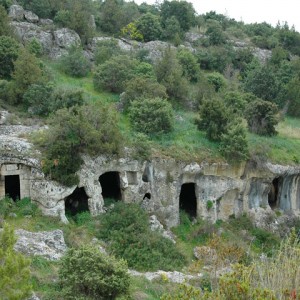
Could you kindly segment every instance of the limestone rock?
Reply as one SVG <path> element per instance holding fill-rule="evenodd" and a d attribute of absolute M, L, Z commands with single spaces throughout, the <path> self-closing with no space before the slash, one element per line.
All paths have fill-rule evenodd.
<path fill-rule="evenodd" d="M 45 26 L 53 25 L 54 21 L 53 23 L 53 20 L 49 19 L 40 19 L 39 22 L 40 25 Z"/>
<path fill-rule="evenodd" d="M 205 36 L 204 34 L 193 32 L 187 32 L 185 36 L 185 40 L 191 43 L 197 42 L 199 40 L 204 38 Z"/>
<path fill-rule="evenodd" d="M 4 125 L 6 122 L 8 115 L 9 117 L 9 112 L 7 111 L 0 111 L 0 125 Z"/>
<path fill-rule="evenodd" d="M 67 249 L 64 239 L 63 233 L 61 230 L 57 230 L 46 232 L 47 231 L 41 232 L 29 232 L 22 229 L 17 229 L 15 233 L 17 237 L 17 241 L 14 247 L 15 250 L 22 253 L 26 255 L 41 256 L 49 260 L 59 260 L 63 256 Z"/>
<path fill-rule="evenodd" d="M 24 14 L 25 12 L 22 6 L 18 5 L 11 5 L 9 9 L 9 11 L 8 15 L 11 19 L 16 21 L 20 21 L 24 19 Z"/>
<path fill-rule="evenodd" d="M 53 39 L 52 34 L 51 32 L 47 30 L 43 30 L 42 28 L 35 24 L 26 22 L 11 22 L 11 24 L 14 28 L 15 32 L 22 42 L 25 43 L 33 39 L 34 39 L 38 40 L 41 44 L 43 48 L 43 50 L 46 54 L 50 53 L 54 45 L 53 43 Z"/>
<path fill-rule="evenodd" d="M 41 299 L 37 296 L 36 295 L 34 292 L 31 297 L 26 300 L 39 300 Z"/>
<path fill-rule="evenodd" d="M 163 237 L 168 239 L 172 241 L 174 244 L 176 243 L 174 234 L 169 230 L 165 230 L 163 226 L 159 221 L 155 215 L 151 215 L 149 219 L 150 227 L 151 230 L 157 232 L 161 233 Z"/>
<path fill-rule="evenodd" d="M 79 46 L 81 42 L 79 35 L 73 30 L 67 28 L 63 28 L 55 31 L 54 30 L 53 36 L 54 34 L 54 39 L 55 43 L 58 47 L 67 49 L 74 45 L 77 46 Z"/>
<path fill-rule="evenodd" d="M 270 50 L 262 49 L 258 48 L 254 48 L 253 53 L 254 56 L 262 63 L 266 63 L 269 58 L 270 60 L 272 53 L 272 51 Z"/>
<path fill-rule="evenodd" d="M 24 11 L 24 14 L 25 20 L 31 23 L 37 23 L 39 21 L 39 17 L 37 15 L 30 11 Z"/>
<path fill-rule="evenodd" d="M 133 270 L 129 270 L 129 274 L 133 276 L 144 276 L 147 280 L 151 281 L 156 279 L 160 279 L 168 281 L 175 283 L 182 283 L 187 282 L 190 280 L 198 279 L 202 277 L 203 276 L 201 273 L 196 275 L 185 274 L 180 272 L 175 271 L 173 272 L 167 272 L 159 270 L 160 271 L 154 272 L 146 272 L 144 273 Z"/>

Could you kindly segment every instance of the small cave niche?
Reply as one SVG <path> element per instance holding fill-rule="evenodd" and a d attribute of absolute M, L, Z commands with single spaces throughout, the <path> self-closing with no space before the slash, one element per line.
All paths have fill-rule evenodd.
<path fill-rule="evenodd" d="M 271 209 L 275 209 L 278 205 L 278 200 L 279 182 L 279 178 L 275 178 L 272 182 L 269 193 L 268 194 L 268 203 L 271 208 Z"/>
<path fill-rule="evenodd" d="M 102 193 L 103 199 L 111 199 L 118 200 L 116 201 L 122 200 L 122 195 L 120 181 L 120 176 L 118 172 L 106 172 L 99 177 L 100 185 L 101 183 Z"/>
<path fill-rule="evenodd" d="M 20 199 L 20 179 L 19 175 L 8 175 L 10 176 L 5 176 L 5 195 L 9 196 L 11 198 L 15 201 L 18 201 L 16 200 Z"/>
<path fill-rule="evenodd" d="M 144 196 L 143 199 L 144 201 L 146 198 L 150 200 L 151 198 L 151 193 L 147 192 L 147 194 L 146 192 Z"/>
<path fill-rule="evenodd" d="M 181 186 L 181 190 L 179 198 L 179 208 L 184 211 L 191 217 L 193 217 L 193 218 L 197 216 L 197 201 L 195 189 L 195 183 L 186 183 Z"/>
<path fill-rule="evenodd" d="M 84 189 L 84 187 L 79 188 L 78 186 L 73 192 L 72 194 L 65 198 L 65 211 L 66 215 L 73 216 L 77 214 L 82 212 L 89 211 L 88 202 L 88 197 Z"/>

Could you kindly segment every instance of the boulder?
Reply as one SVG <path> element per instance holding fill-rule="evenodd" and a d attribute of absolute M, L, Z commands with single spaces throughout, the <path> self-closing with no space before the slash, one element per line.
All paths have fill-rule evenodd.
<path fill-rule="evenodd" d="M 31 23 L 37 23 L 39 21 L 39 17 L 37 15 L 30 11 L 24 11 L 24 14 L 25 20 Z"/>
<path fill-rule="evenodd" d="M 174 238 L 175 238 L 173 233 L 169 230 L 165 230 L 163 226 L 159 221 L 155 215 L 151 215 L 149 219 L 150 227 L 151 230 L 154 231 L 161 233 L 163 237 L 168 239 L 172 241 L 175 245 L 176 242 Z"/>
<path fill-rule="evenodd" d="M 11 6 L 10 6 L 8 15 L 12 20 L 16 21 L 20 21 L 24 19 L 24 14 L 25 12 L 22 6 L 18 5 L 13 5 Z"/>
<path fill-rule="evenodd" d="M 26 255 L 41 256 L 48 260 L 53 260 L 51 261 L 59 260 L 63 256 L 67 249 L 67 247 L 65 243 L 63 234 L 62 230 L 57 230 L 46 232 L 48 231 L 40 232 L 31 232 L 21 229 L 17 229 L 15 233 L 17 237 L 17 241 L 14 247 L 15 250 L 22 253 Z"/>
<path fill-rule="evenodd" d="M 56 46 L 67 49 L 74 45 L 77 46 L 78 46 L 82 43 L 81 42 L 79 35 L 73 30 L 66 28 L 62 28 L 62 29 L 55 30 L 53 34 L 54 36 L 54 42 Z"/>

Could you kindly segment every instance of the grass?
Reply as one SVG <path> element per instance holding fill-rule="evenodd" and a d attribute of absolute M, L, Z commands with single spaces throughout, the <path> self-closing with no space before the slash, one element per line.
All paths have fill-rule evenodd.
<path fill-rule="evenodd" d="M 218 149 L 218 143 L 211 142 L 205 137 L 205 133 L 198 130 L 194 122 L 197 113 L 186 111 L 180 108 L 175 108 L 175 112 L 176 118 L 174 131 L 168 134 L 150 137 L 153 157 L 169 157 L 174 158 L 179 161 L 195 161 L 200 162 L 204 160 L 208 162 L 220 162 L 225 161 Z M 298 164 L 300 161 L 300 155 L 298 150 L 300 147 L 300 119 L 286 117 L 284 121 L 280 122 L 277 127 L 278 135 L 271 137 L 264 137 L 249 133 L 247 137 L 251 156 L 263 158 L 275 163 L 286 164 Z M 72 88 L 82 88 L 85 92 L 86 101 L 94 102 L 103 101 L 107 103 L 116 104 L 119 100 L 119 95 L 106 92 L 99 92 L 94 90 L 93 83 L 92 74 L 84 78 L 74 78 L 66 75 L 60 70 L 58 62 L 48 61 L 44 61 L 50 70 L 56 84 L 59 87 Z M 132 140 L 134 133 L 131 128 L 128 118 L 125 114 L 121 114 L 119 126 L 127 141 Z"/>

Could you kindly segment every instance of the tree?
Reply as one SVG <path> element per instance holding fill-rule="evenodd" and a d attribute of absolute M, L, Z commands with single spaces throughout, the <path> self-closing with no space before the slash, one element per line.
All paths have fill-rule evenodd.
<path fill-rule="evenodd" d="M 2 232 L 0 232 L 0 298 L 10 300 L 22 300 L 27 298 L 31 295 L 32 289 L 30 282 L 30 260 L 26 259 L 22 254 L 16 252 L 13 248 L 16 240 L 13 229 L 6 224 L 5 224 Z"/>
<path fill-rule="evenodd" d="M 144 41 L 147 42 L 154 40 L 159 40 L 161 37 L 162 33 L 162 29 L 160 24 L 159 17 L 150 13 L 147 13 L 141 17 L 137 20 L 137 29 L 143 36 Z"/>
<path fill-rule="evenodd" d="M 229 91 L 231 92 L 226 92 L 224 95 L 224 101 L 226 105 L 231 111 L 233 114 L 242 116 L 243 114 L 247 103 L 244 97 L 244 94 L 237 91 Z"/>
<path fill-rule="evenodd" d="M 259 99 L 257 99 L 249 103 L 246 108 L 245 115 L 248 125 L 249 131 L 256 134 L 270 136 L 277 134 L 276 129 L 275 131 L 275 126 L 278 122 L 278 118 L 277 116 L 278 110 L 277 106 L 273 103 Z"/>
<path fill-rule="evenodd" d="M 178 1 L 174 0 L 170 1 L 165 0 L 162 4 L 160 8 L 161 9 L 161 13 L 162 23 L 163 27 L 166 27 L 166 21 L 173 16 L 177 19 L 179 23 L 181 28 L 184 32 L 188 31 L 191 27 L 195 25 L 195 11 L 192 4 L 185 1 Z"/>
<path fill-rule="evenodd" d="M 49 122 L 50 128 L 44 134 L 42 141 L 42 151 L 44 155 L 43 166 L 44 172 L 52 178 L 68 186 L 71 186 L 78 183 L 78 178 L 75 173 L 80 167 L 82 160 L 80 155 L 84 153 L 92 156 L 104 154 L 118 154 L 120 150 L 120 145 L 122 141 L 120 132 L 118 126 L 118 122 L 116 112 L 112 107 L 102 104 L 94 104 L 77 107 L 65 108 L 59 110 L 50 118 Z"/>
<path fill-rule="evenodd" d="M 274 71 L 271 67 L 267 66 L 259 66 L 259 67 L 249 71 L 244 81 L 244 87 L 245 91 L 250 92 L 257 96 L 259 98 L 269 101 L 274 101 L 278 95 L 279 91 L 279 83 L 277 79 Z"/>
<path fill-rule="evenodd" d="M 209 44 L 212 45 L 218 45 L 225 44 L 226 42 L 226 37 L 223 31 L 221 26 L 216 22 L 212 22 L 208 27 L 206 31 L 206 35 L 208 36 Z"/>
<path fill-rule="evenodd" d="M 165 21 L 165 26 L 163 30 L 163 37 L 166 39 L 171 41 L 175 43 L 176 43 L 178 39 L 180 42 L 183 35 L 183 33 L 179 22 L 175 16 L 172 16 Z"/>
<path fill-rule="evenodd" d="M 121 102 L 124 109 L 126 110 L 129 106 L 131 102 L 138 99 L 151 98 L 159 98 L 166 99 L 167 97 L 166 88 L 162 85 L 157 82 L 157 81 L 150 77 L 138 76 L 140 77 L 135 77 L 126 83 L 125 92 L 121 97 Z"/>
<path fill-rule="evenodd" d="M 171 48 L 167 48 L 163 53 L 162 58 L 157 62 L 155 67 L 156 71 L 157 79 L 159 83 L 165 86 L 169 97 L 173 98 L 177 100 L 186 100 L 188 92 L 188 84 L 187 80 L 183 76 L 183 70 L 176 56 L 176 52 Z"/>
<path fill-rule="evenodd" d="M 287 94 L 285 96 L 288 103 L 289 101 L 288 107 L 288 111 L 287 111 L 290 116 L 299 117 L 300 117 L 300 79 L 298 76 L 294 78 L 287 84 L 286 92 L 287 90 Z"/>
<path fill-rule="evenodd" d="M 63 288 L 64 299 L 80 299 L 95 300 L 102 299 L 113 300 L 120 296 L 124 296 L 129 294 L 130 284 L 130 276 L 128 272 L 127 265 L 124 260 L 117 260 L 114 258 L 100 252 L 96 246 L 88 246 L 84 245 L 77 249 L 71 248 L 63 258 L 59 272 L 60 282 Z"/>
<path fill-rule="evenodd" d="M 223 75 L 217 72 L 214 72 L 209 74 L 208 73 L 207 78 L 208 82 L 214 86 L 216 92 L 220 92 L 226 85 L 226 81 Z"/>
<path fill-rule="evenodd" d="M 0 36 L 0 78 L 10 78 L 12 73 L 14 69 L 14 61 L 17 59 L 18 55 L 19 44 L 13 38 L 6 36 Z"/>
<path fill-rule="evenodd" d="M 0 0 L 0 6 L 3 6 L 5 9 L 6 11 L 12 4 L 12 0 Z M 1 17 L 0 19 L 1 21 Z"/>
<path fill-rule="evenodd" d="M 0 36 L 6 35 L 4 36 L 10 36 L 12 33 L 11 26 L 10 28 L 9 21 L 10 21 L 7 14 L 6 10 L 4 6 L 3 7 L 0 0 Z"/>
<path fill-rule="evenodd" d="M 112 58 L 96 68 L 93 76 L 94 88 L 99 91 L 103 90 L 117 93 L 123 91 L 125 86 L 125 82 L 130 79 L 134 77 L 134 71 L 136 66 L 138 62 L 136 60 L 132 59 L 128 56 L 122 55 L 112 57 Z"/>
<path fill-rule="evenodd" d="M 174 117 L 173 110 L 171 104 L 167 100 L 159 98 L 152 99 L 139 99 L 132 101 L 131 105 L 129 109 L 129 118 L 132 125 L 135 130 L 142 133 L 150 135 L 167 133 L 173 130 L 174 122 Z"/>
<path fill-rule="evenodd" d="M 36 83 L 40 83 L 47 80 L 42 70 L 40 61 L 32 54 L 25 49 L 21 49 L 17 58 L 14 63 L 14 71 L 12 77 L 14 79 L 13 84 L 14 93 L 16 97 L 15 100 L 17 103 L 21 101 L 24 94 L 29 86 Z"/>
<path fill-rule="evenodd" d="M 121 55 L 122 51 L 118 44 L 117 40 L 112 38 L 108 38 L 97 42 L 95 51 L 94 56 L 95 64 L 97 65 L 102 64 L 108 60 L 113 56 Z"/>
<path fill-rule="evenodd" d="M 182 66 L 183 72 L 183 76 L 185 76 L 188 80 L 192 82 L 196 82 L 198 79 L 199 75 L 200 67 L 197 61 L 197 59 L 188 49 L 182 48 L 184 49 L 179 50 L 177 54 L 177 57 L 181 66 Z"/>
<path fill-rule="evenodd" d="M 249 152 L 248 148 L 248 144 L 246 136 L 246 128 L 244 127 L 241 119 L 237 119 L 229 124 L 225 133 L 223 133 L 221 137 L 220 150 L 223 156 L 231 162 L 247 160 Z"/>
<path fill-rule="evenodd" d="M 74 46 L 69 49 L 69 50 L 67 55 L 61 57 L 60 64 L 63 71 L 67 74 L 74 77 L 85 77 L 90 72 L 91 68 L 91 64 L 88 58 L 84 56 L 82 49 L 81 49 Z"/>
<path fill-rule="evenodd" d="M 214 141 L 220 141 L 223 134 L 226 132 L 228 123 L 229 123 L 230 117 L 228 110 L 223 101 L 217 98 L 209 100 L 205 100 L 200 107 L 199 115 L 200 119 L 196 121 L 199 130 L 204 130 L 208 139 Z"/>

